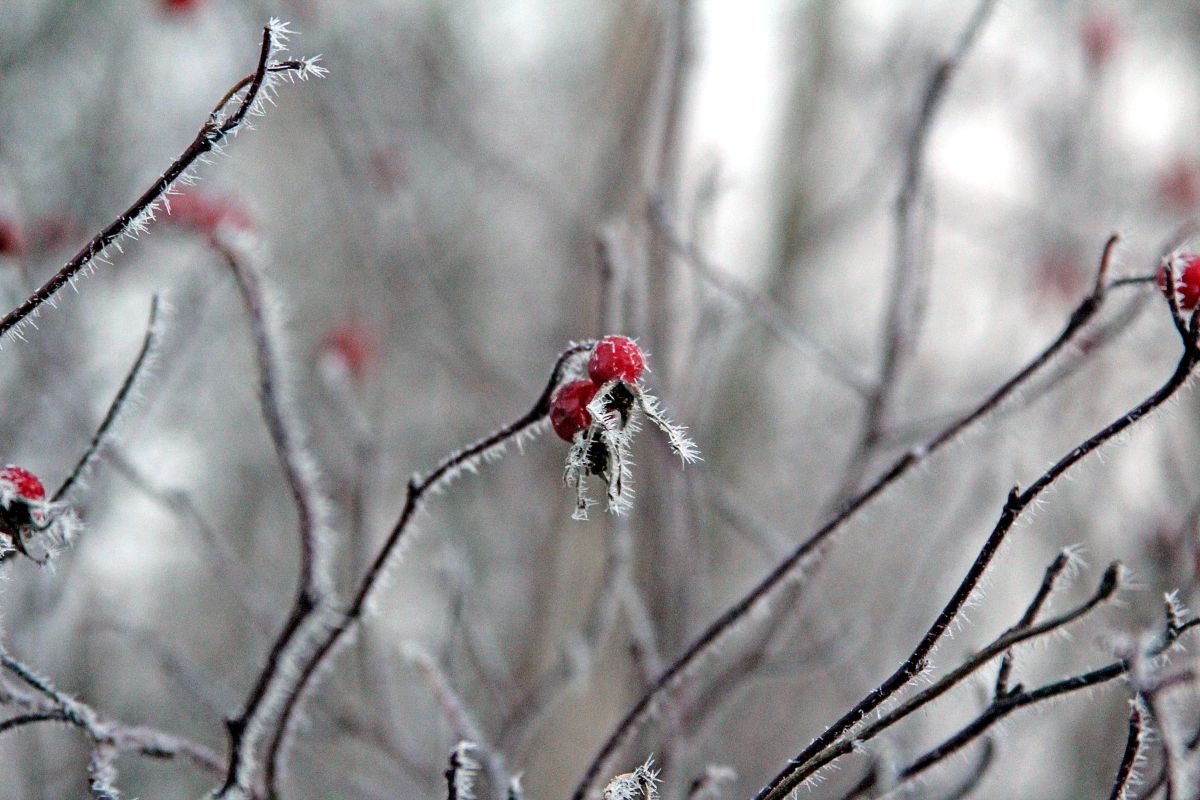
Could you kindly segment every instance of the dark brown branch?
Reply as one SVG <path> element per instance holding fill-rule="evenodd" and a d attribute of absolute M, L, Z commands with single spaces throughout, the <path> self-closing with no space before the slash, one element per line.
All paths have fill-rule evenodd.
<path fill-rule="evenodd" d="M 925 668 L 929 656 L 978 585 L 981 578 L 1019 517 L 1042 493 L 1077 463 L 1164 403 L 1187 382 L 1200 357 L 1194 334 L 1190 331 L 1183 338 L 1183 352 L 1174 372 L 1160 388 L 1139 404 L 1063 456 L 1023 492 L 1017 486 L 1012 489 L 993 530 L 955 592 L 913 650 L 896 671 L 817 737 L 756 795 L 756 800 L 779 800 L 808 776 L 807 765 L 867 714 L 896 693 Z"/>
<path fill-rule="evenodd" d="M 1055 584 L 1069 563 L 1069 554 L 1064 551 L 1058 555 L 1055 559 L 1047 568 L 1042 582 L 1037 592 L 1020 620 L 1019 627 L 1027 627 L 1034 622 L 1042 607 L 1052 592 Z M 999 667 L 995 684 L 994 696 L 999 697 L 1008 692 L 1008 682 L 1012 666 L 1012 653 L 1008 652 L 1004 656 Z"/>
<path fill-rule="evenodd" d="M 23 303 L 0 319 L 0 338 L 12 330 L 47 302 L 108 248 L 125 235 L 136 232 L 175 183 L 202 158 L 222 145 L 239 127 L 258 100 L 268 71 L 275 67 L 289 71 L 302 72 L 310 66 L 310 62 L 287 62 L 274 65 L 268 64 L 274 40 L 271 26 L 266 26 L 263 32 L 258 65 L 253 75 L 241 81 L 228 93 L 185 150 L 153 183 L 140 197 L 111 223 L 97 234 L 47 282 L 28 297 Z M 239 91 L 247 86 L 248 90 L 230 115 L 222 119 L 220 113 Z"/>
<path fill-rule="evenodd" d="M 1135 700 L 1131 705 L 1127 741 L 1125 750 L 1110 795 L 1110 800 L 1124 800 L 1132 777 L 1142 743 L 1143 724 L 1142 713 L 1139 705 Z"/>
<path fill-rule="evenodd" d="M 1007 654 L 1017 645 L 1054 632 L 1081 618 L 1114 595 L 1118 585 L 1119 565 L 1114 563 L 1106 571 L 1097 589 L 1089 599 L 1076 608 L 1036 625 L 1032 625 L 1032 616 L 1028 610 L 1017 624 L 1010 628 L 986 647 L 968 658 L 956 668 L 868 726 L 855 731 L 817 753 L 806 762 L 797 761 L 794 775 L 790 778 L 798 785 L 833 761 L 851 752 L 856 743 L 869 741 L 960 684 L 976 671 L 1001 654 Z M 1043 603 L 1047 582 L 1043 583 L 1030 608 Z M 1051 570 L 1060 562 L 1057 558 L 1051 566 Z"/>
<path fill-rule="evenodd" d="M 152 300 L 146 333 L 139 353 L 107 411 L 91 442 L 63 483 L 52 497 L 52 502 L 57 502 L 67 497 L 72 488 L 81 477 L 88 472 L 98 458 L 121 412 L 125 407 L 144 369 L 157 349 L 161 338 L 159 326 L 160 297 L 156 293 Z"/>
<path fill-rule="evenodd" d="M 51 710 L 24 714 L 0 722 L 0 734 L 29 724 L 48 721 L 68 722 L 66 714 L 60 708 Z"/>
<path fill-rule="evenodd" d="M 1030 691 L 1015 691 L 995 700 L 974 720 L 934 748 L 928 751 L 900 773 L 901 780 L 908 780 L 934 766 L 965 747 L 1011 713 L 1021 708 L 1101 685 L 1128 674 L 1132 666 L 1131 660 L 1124 659 L 1085 673 L 1075 675 Z M 1200 618 L 1193 618 L 1186 623 L 1176 626 L 1167 625 L 1160 640 L 1145 653 L 1144 657 L 1156 657 L 1167 651 L 1182 635 L 1200 624 Z"/>

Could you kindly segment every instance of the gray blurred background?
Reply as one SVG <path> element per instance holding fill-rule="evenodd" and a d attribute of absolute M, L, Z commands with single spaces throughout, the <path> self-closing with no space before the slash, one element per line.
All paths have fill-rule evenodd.
<path fill-rule="evenodd" d="M 614 332 L 637 337 L 650 356 L 649 385 L 697 441 L 706 461 L 684 471 L 650 429 L 637 442 L 633 514 L 575 523 L 560 475 L 567 446 L 550 434 L 434 498 L 359 638 L 324 675 L 295 738 L 285 788 L 292 797 L 442 797 L 446 756 L 460 734 L 429 682 L 446 681 L 533 800 L 563 798 L 642 687 L 829 513 L 838 498 L 982 397 L 1051 340 L 1090 285 L 1106 236 L 1122 232 L 1116 274 L 1149 274 L 1200 203 L 1200 3 L 1002 1 L 950 82 L 925 148 L 906 345 L 877 443 L 854 467 L 865 401 L 853 381 L 879 376 L 893 276 L 894 213 L 908 141 L 932 69 L 951 49 L 976 4 L 965 0 L 806 2 L 483 0 L 192 0 L 0 0 L 0 296 L 10 309 L 136 197 L 189 142 L 217 98 L 253 67 L 260 27 L 272 14 L 293 22 L 295 55 L 323 54 L 329 78 L 294 86 L 201 175 L 193 196 L 259 233 L 264 270 L 285 307 L 299 403 L 338 509 L 339 584 L 344 595 L 396 518 L 409 475 L 527 411 L 567 342 Z M 5 646 L 104 713 L 186 735 L 224 752 L 223 719 L 242 704 L 292 600 L 298 562 L 294 510 L 258 409 L 252 343 L 236 287 L 204 238 L 183 218 L 160 221 L 0 355 L 0 461 L 22 464 L 56 486 L 84 448 L 138 349 L 151 293 L 165 290 L 175 310 L 165 356 L 78 509 L 88 529 L 52 569 L 8 562 L 0 598 Z M 1178 345 L 1162 302 L 1145 286 L 1115 295 L 1092 335 L 994 416 L 903 480 L 850 524 L 800 587 L 738 629 L 622 756 L 623 772 L 655 753 L 669 798 L 680 798 L 709 764 L 737 770 L 723 796 L 748 798 L 828 723 L 895 668 L 949 596 L 997 516 L 1006 494 L 1153 390 L 1173 369 Z M 934 659 L 944 669 L 1015 621 L 1057 550 L 1080 543 L 1091 567 L 1055 607 L 1084 595 L 1111 559 L 1126 562 L 1142 587 L 1018 662 L 1017 678 L 1031 685 L 1111 661 L 1113 642 L 1156 625 L 1163 591 L 1196 592 L 1197 404 L 1190 392 L 1060 482 L 1002 551 L 979 603 Z M 1120 683 L 1011 717 L 996 737 L 997 757 L 975 798 L 1106 797 L 1123 748 L 1130 688 Z M 35 725 L 0 739 L 0 797 L 81 797 L 87 751 L 77 731 Z M 994 668 L 831 772 L 813 796 L 841 797 L 874 755 L 906 763 L 981 710 Z M 213 781 L 187 765 L 124 757 L 119 784 L 129 797 L 199 797 Z M 971 756 L 953 759 L 906 792 L 939 798 L 970 768 Z M 775 332 L 763 325 L 731 283 L 774 305 Z M 627 556 L 635 589 L 616 597 L 606 576 Z M 1195 730 L 1189 688 L 1172 695 L 1181 728 Z M 328 380 L 330 359 L 350 369 L 351 401 Z M 242 570 L 231 576 L 212 553 L 228 547 Z"/>

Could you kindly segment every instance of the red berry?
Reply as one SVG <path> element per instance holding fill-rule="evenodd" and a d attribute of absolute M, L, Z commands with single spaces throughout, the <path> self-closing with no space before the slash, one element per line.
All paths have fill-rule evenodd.
<path fill-rule="evenodd" d="M 599 385 L 618 379 L 630 383 L 636 382 L 641 376 L 645 367 L 645 359 L 638 345 L 628 338 L 619 336 L 606 336 L 596 344 L 588 361 L 588 370 L 592 381 Z"/>
<path fill-rule="evenodd" d="M 1114 17 L 1101 12 L 1097 12 L 1088 16 L 1081 25 L 1080 36 L 1089 69 L 1097 70 L 1107 63 L 1119 43 L 1121 33 L 1119 23 Z"/>
<path fill-rule="evenodd" d="M 0 257 L 22 257 L 27 252 L 27 241 L 21 226 L 14 220 L 0 217 Z"/>
<path fill-rule="evenodd" d="M 377 349 L 375 338 L 367 327 L 354 320 L 349 320 L 342 323 L 328 333 L 322 345 L 323 352 L 342 362 L 354 380 L 360 380 L 374 361 Z"/>
<path fill-rule="evenodd" d="M 1177 257 L 1177 265 L 1174 277 L 1177 301 L 1181 311 L 1193 311 L 1200 303 L 1200 254 L 1185 254 Z M 1158 273 L 1157 280 L 1160 291 L 1166 292 L 1166 267 L 1162 266 Z"/>
<path fill-rule="evenodd" d="M 44 487 L 40 480 L 30 472 L 20 467 L 12 465 L 6 465 L 0 472 L 0 482 L 7 482 L 13 486 L 18 496 L 26 500 L 44 500 L 46 495 Z"/>
<path fill-rule="evenodd" d="M 186 190 L 169 198 L 170 217 L 175 223 L 211 235 L 221 226 L 226 225 L 241 230 L 252 230 L 255 224 L 249 213 L 232 199 L 207 195 L 194 190 Z"/>
<path fill-rule="evenodd" d="M 1159 202 L 1168 209 L 1181 212 L 1188 212 L 1195 208 L 1200 201 L 1200 175 L 1194 162 L 1181 157 L 1170 162 L 1159 175 L 1157 190 Z"/>
<path fill-rule="evenodd" d="M 194 6 L 199 5 L 198 0 L 163 0 L 162 5 L 168 10 L 174 12 L 185 12 L 191 10 Z"/>
<path fill-rule="evenodd" d="M 557 389 L 552 398 L 549 415 L 552 426 L 556 434 L 565 441 L 571 442 L 576 434 L 590 426 L 592 418 L 587 406 L 600 388 L 590 380 L 581 379 L 563 385 Z"/>

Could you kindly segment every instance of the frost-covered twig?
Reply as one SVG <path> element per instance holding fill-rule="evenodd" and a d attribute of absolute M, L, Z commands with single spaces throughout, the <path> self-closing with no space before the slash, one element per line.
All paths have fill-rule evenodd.
<path fill-rule="evenodd" d="M 1108 568 L 1095 592 L 1083 603 L 1069 611 L 1038 624 L 1033 624 L 1033 616 L 1028 610 L 1020 621 L 979 651 L 967 658 L 957 667 L 895 708 L 864 727 L 849 730 L 837 741 L 806 763 L 798 764 L 794 777 L 798 785 L 838 758 L 849 753 L 860 743 L 870 740 L 960 684 L 993 659 L 1004 653 L 1005 661 L 1000 668 L 1004 671 L 1013 647 L 1055 632 L 1083 617 L 1102 603 L 1112 598 L 1118 588 L 1120 571 L 1119 565 L 1115 563 Z M 1030 608 L 1039 608 L 1048 595 L 1047 585 L 1053 585 L 1044 581 Z M 1005 688 L 996 697 L 1001 700 L 1010 693 L 1006 681 L 1001 685 Z M 1048 575 L 1063 557 L 1059 557 L 1051 566 Z"/>
<path fill-rule="evenodd" d="M 53 297 L 67 284 L 74 285 L 81 271 L 94 268 L 96 260 L 103 260 L 110 246 L 119 247 L 123 237 L 135 237 L 145 230 L 161 206 L 169 208 L 169 194 L 175 185 L 193 180 L 193 167 L 210 153 L 217 152 L 244 124 L 248 114 L 261 112 L 263 99 L 268 96 L 273 78 L 284 75 L 303 78 L 324 75 L 324 69 L 313 59 L 271 62 L 271 58 L 291 32 L 285 24 L 273 19 L 264 27 L 258 63 L 254 73 L 238 82 L 214 109 L 192 142 L 133 204 L 94 237 L 48 281 L 0 320 L 0 343 L 5 334 L 21 335 L 21 327 L 47 303 L 53 304 Z M 239 93 L 245 92 L 232 109 L 226 109 Z"/>
<path fill-rule="evenodd" d="M 210 240 L 233 272 L 250 319 L 258 363 L 261 410 L 297 509 L 301 559 L 297 593 L 288 617 L 273 646 L 239 717 L 227 721 L 231 749 L 229 774 L 218 796 L 223 796 L 236 788 L 246 792 L 254 785 L 260 765 L 255 756 L 259 745 L 264 741 L 293 687 L 283 674 L 318 647 L 320 616 L 330 610 L 332 590 L 330 572 L 332 525 L 330 519 L 332 504 L 320 488 L 321 477 L 314 457 L 308 448 L 308 434 L 296 411 L 287 374 L 276 307 L 264 289 L 262 276 L 239 247 L 217 235 Z"/>
<path fill-rule="evenodd" d="M 152 300 L 146 333 L 139 353 L 105 415 L 90 444 L 81 456 L 76 465 L 52 497 L 52 502 L 65 501 L 76 484 L 90 472 L 111 441 L 114 431 L 122 413 L 140 392 L 140 381 L 154 361 L 161 343 L 164 325 L 161 313 L 162 304 L 160 295 L 156 294 Z"/>
<path fill-rule="evenodd" d="M 1128 796 L 1128 791 L 1135 776 L 1135 767 L 1138 762 L 1143 742 L 1143 714 L 1139 701 L 1131 701 L 1130 715 L 1127 742 L 1114 782 L 1110 796 L 1110 800 L 1125 800 Z"/>
<path fill-rule="evenodd" d="M 165 759 L 183 758 L 216 775 L 224 774 L 224 765 L 214 752 L 203 746 L 170 734 L 144 727 L 127 725 L 104 717 L 86 704 L 59 691 L 47 680 L 8 654 L 0 652 L 0 666 L 34 692 L 20 694 L 6 689 L 6 704 L 16 703 L 30 712 L 0 723 L 0 732 L 36 722 L 48 721 L 64 723 L 83 730 L 96 746 L 102 745 L 114 747 L 116 754 L 128 752 L 152 758 Z"/>
<path fill-rule="evenodd" d="M 447 800 L 475 800 L 474 787 L 479 766 L 472 756 L 471 751 L 475 749 L 475 745 L 471 742 L 464 740 L 454 747 L 450 754 L 448 766 L 444 774 L 447 782 Z"/>
<path fill-rule="evenodd" d="M 409 481 L 405 501 L 396 523 L 358 584 L 349 606 L 322 629 L 320 643 L 296 665 L 267 753 L 266 777 L 269 790 L 275 791 L 279 778 L 282 758 L 291 720 L 303 701 L 307 688 L 326 659 L 364 614 L 370 597 L 383 575 L 392 564 L 402 541 L 428 494 L 445 487 L 466 470 L 475 470 L 480 463 L 499 457 L 510 443 L 520 443 L 537 433 L 549 412 L 551 397 L 561 382 L 570 361 L 593 347 L 596 342 L 588 341 L 570 346 L 558 357 L 546 386 L 530 411 L 515 421 L 469 446 L 451 454 L 425 475 L 414 475 Z"/>
<path fill-rule="evenodd" d="M 427 652 L 414 644 L 405 649 L 407 657 L 421 672 L 438 706 L 449 723 L 456 738 L 472 742 L 472 749 L 479 754 L 486 766 L 491 786 L 506 787 L 510 780 L 504 757 L 493 745 L 487 742 L 479 725 L 467 709 L 461 697 L 451 684 L 450 679 Z"/>
<path fill-rule="evenodd" d="M 115 761 L 120 751 L 110 742 L 100 742 L 95 745 L 89 758 L 88 769 L 90 788 L 91 793 L 94 800 L 119 800 L 120 795 L 115 786 L 117 776 Z"/>
<path fill-rule="evenodd" d="M 632 772 L 619 775 L 613 778 L 606 786 L 603 793 L 604 800 L 658 800 L 658 771 L 653 769 L 653 755 Z"/>

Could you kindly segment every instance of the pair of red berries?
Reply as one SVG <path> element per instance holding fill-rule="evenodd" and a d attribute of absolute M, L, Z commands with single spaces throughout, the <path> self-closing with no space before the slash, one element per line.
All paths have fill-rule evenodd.
<path fill-rule="evenodd" d="M 1176 299 L 1179 310 L 1189 312 L 1200 306 L 1200 254 L 1192 253 L 1182 253 L 1174 256 L 1174 279 L 1176 294 Z M 1168 265 L 1164 264 L 1159 270 L 1157 277 L 1158 288 L 1165 293 L 1167 282 L 1166 278 Z"/>
<path fill-rule="evenodd" d="M 570 443 L 578 432 L 588 429 L 592 422 L 592 416 L 587 407 L 604 384 L 619 380 L 632 385 L 639 380 L 645 369 L 645 358 L 637 344 L 629 338 L 618 336 L 606 336 L 595 345 L 588 360 L 588 378 L 576 380 L 562 385 L 552 396 L 549 414 L 552 427 L 557 435 Z"/>

